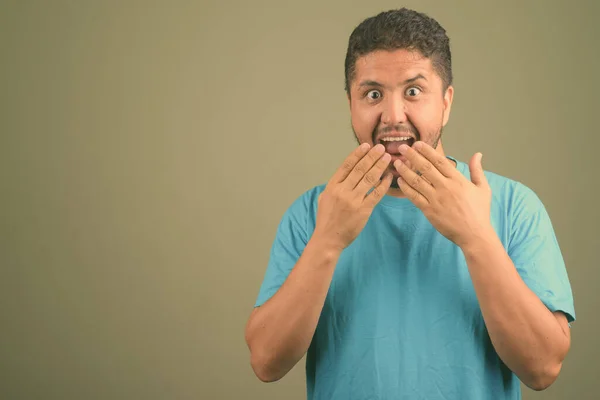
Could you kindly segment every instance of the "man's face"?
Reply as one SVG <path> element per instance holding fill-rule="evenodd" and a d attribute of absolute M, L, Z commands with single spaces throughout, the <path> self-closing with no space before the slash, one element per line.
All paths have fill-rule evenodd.
<path fill-rule="evenodd" d="M 389 169 L 394 175 L 394 187 L 399 176 L 392 163 L 397 159 L 406 160 L 398 151 L 398 147 L 404 143 L 411 145 L 417 140 L 425 141 L 443 155 L 443 150 L 438 145 L 443 128 L 447 123 L 452 102 L 453 88 L 449 88 L 443 93 L 443 82 L 433 68 L 430 59 L 424 57 L 418 52 L 402 49 L 392 51 L 378 50 L 359 58 L 356 62 L 354 78 L 351 83 L 349 100 L 350 104 L 352 128 L 359 143 L 368 143 L 373 146 L 379 143 L 383 144 L 392 158 Z"/>

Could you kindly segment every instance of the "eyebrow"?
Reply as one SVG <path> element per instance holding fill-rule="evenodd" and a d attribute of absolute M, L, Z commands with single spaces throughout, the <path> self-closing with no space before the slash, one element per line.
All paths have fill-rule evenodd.
<path fill-rule="evenodd" d="M 370 86 L 377 87 L 381 87 L 385 86 L 376 81 L 370 80 L 364 80 L 366 81 L 362 81 L 359 85 L 359 87 Z M 426 81 L 428 80 L 421 74 L 419 74 L 414 77 L 407 79 L 406 80 L 402 82 L 402 86 L 407 84 L 412 83 L 420 79 L 424 79 Z"/>

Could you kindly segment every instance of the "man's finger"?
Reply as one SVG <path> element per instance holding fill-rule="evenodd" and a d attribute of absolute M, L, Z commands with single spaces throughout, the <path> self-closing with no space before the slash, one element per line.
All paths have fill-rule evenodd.
<path fill-rule="evenodd" d="M 399 186 L 402 191 L 407 197 L 411 202 L 421 209 L 425 206 L 429 204 L 429 201 L 420 193 L 411 186 L 400 176 L 397 181 Z"/>
<path fill-rule="evenodd" d="M 485 176 L 481 161 L 482 159 L 482 153 L 476 153 L 472 158 L 469 165 L 471 180 L 476 186 L 482 186 L 487 184 L 487 180 Z"/>
<path fill-rule="evenodd" d="M 369 152 L 370 146 L 368 143 L 363 143 L 355 149 L 352 152 L 344 161 L 341 167 L 339 167 L 330 180 L 329 183 L 333 183 L 337 184 L 345 180 L 346 178 L 354 168 L 359 161 Z"/>
<path fill-rule="evenodd" d="M 435 188 L 421 176 L 409 168 L 406 164 L 399 160 L 394 163 L 394 166 L 402 178 L 411 188 L 415 190 L 421 195 L 427 199 L 432 198 Z"/>
<path fill-rule="evenodd" d="M 382 157 L 378 159 L 378 161 L 372 167 L 363 177 L 358 183 L 354 189 L 360 196 L 364 196 L 364 194 L 377 185 L 380 181 L 381 177 L 388 167 L 391 160 L 391 156 L 385 152 Z"/>
<path fill-rule="evenodd" d="M 383 198 L 388 191 L 392 183 L 393 179 L 393 174 L 390 172 L 386 172 L 381 180 L 374 186 L 372 191 L 367 195 L 366 195 L 364 200 L 366 205 L 372 208 Z"/>
<path fill-rule="evenodd" d="M 375 146 L 359 161 L 348 175 L 342 184 L 349 190 L 354 190 L 358 184 L 377 162 L 385 153 L 385 147 L 380 144 Z"/>
<path fill-rule="evenodd" d="M 442 155 L 438 153 L 435 149 L 426 143 L 421 141 L 417 141 L 412 148 L 418 153 L 432 164 L 435 169 L 445 177 L 450 178 L 458 172 L 452 162 Z"/>
<path fill-rule="evenodd" d="M 447 178 L 437 169 L 435 165 L 431 162 L 423 155 L 412 147 L 405 145 L 401 145 L 399 149 L 401 153 L 410 163 L 411 169 L 424 178 L 435 187 L 440 187 Z"/>

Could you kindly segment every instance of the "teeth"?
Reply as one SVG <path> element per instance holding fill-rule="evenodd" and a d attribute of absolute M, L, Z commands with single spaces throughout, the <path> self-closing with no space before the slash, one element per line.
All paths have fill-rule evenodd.
<path fill-rule="evenodd" d="M 412 139 L 412 137 L 387 137 L 380 140 L 385 141 L 406 141 Z"/>

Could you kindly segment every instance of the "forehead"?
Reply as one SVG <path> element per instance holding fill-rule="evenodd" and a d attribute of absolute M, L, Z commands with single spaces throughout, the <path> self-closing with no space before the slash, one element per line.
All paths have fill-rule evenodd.
<path fill-rule="evenodd" d="M 359 82 L 364 79 L 393 82 L 392 81 L 402 80 L 420 74 L 426 77 L 428 80 L 436 74 L 430 59 L 423 56 L 420 52 L 403 49 L 391 50 L 377 50 L 360 57 L 356 60 L 354 83 Z"/>

